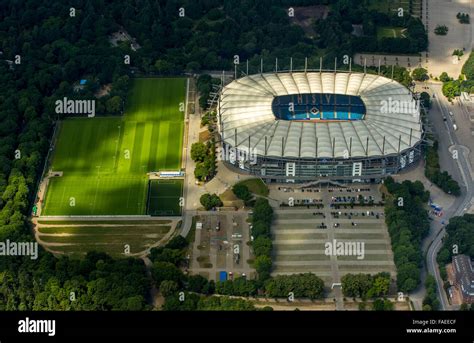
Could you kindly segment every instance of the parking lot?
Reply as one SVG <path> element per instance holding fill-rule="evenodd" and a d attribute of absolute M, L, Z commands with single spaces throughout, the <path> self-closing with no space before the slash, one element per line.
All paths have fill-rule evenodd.
<path fill-rule="evenodd" d="M 250 278 L 254 278 L 254 271 L 249 264 L 254 258 L 248 244 L 250 237 L 249 226 L 247 222 L 247 212 L 204 212 L 196 217 L 196 232 L 190 271 L 193 274 L 200 274 L 212 280 L 219 280 L 219 274 L 223 271 L 227 272 L 229 278 L 240 276 L 244 276 Z"/>
<path fill-rule="evenodd" d="M 395 270 L 388 232 L 384 220 L 384 215 L 381 195 L 377 189 L 378 185 L 372 185 L 348 188 L 330 187 L 313 188 L 311 192 L 307 190 L 276 188 L 271 190 L 270 195 L 275 202 L 281 205 L 275 208 L 275 219 L 272 227 L 274 262 L 273 275 L 312 272 L 322 278 L 329 290 L 333 283 L 340 283 L 340 278 L 346 273 L 369 273 L 373 274 L 384 271 L 390 273 L 395 278 Z M 363 256 L 338 254 L 327 254 L 325 243 L 342 242 L 363 243 Z M 288 198 L 293 198 L 295 206 L 288 206 Z"/>

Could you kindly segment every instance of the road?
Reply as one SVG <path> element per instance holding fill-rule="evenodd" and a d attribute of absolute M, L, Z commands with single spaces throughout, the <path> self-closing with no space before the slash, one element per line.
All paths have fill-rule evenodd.
<path fill-rule="evenodd" d="M 437 83 L 428 83 L 429 87 L 436 97 L 433 101 L 433 106 L 429 113 L 429 117 L 438 140 L 439 144 L 439 149 L 440 163 L 442 170 L 446 170 L 459 182 L 462 187 L 462 193 L 449 208 L 444 209 L 444 217 L 433 221 L 429 236 L 425 239 L 424 244 L 427 249 L 426 259 L 427 265 L 427 271 L 435 277 L 438 288 L 438 295 L 442 310 L 451 310 L 455 308 L 449 304 L 446 294 L 443 289 L 443 281 L 440 276 L 438 266 L 436 261 L 436 257 L 442 245 L 442 239 L 446 233 L 444 227 L 448 222 L 451 217 L 463 215 L 470 207 L 474 192 L 472 167 L 469 161 L 469 150 L 466 146 L 461 145 L 453 129 L 453 117 L 449 114 L 450 110 L 455 111 L 441 92 L 441 84 Z M 458 150 L 458 159 L 453 159 L 453 150 Z M 447 119 L 443 122 L 443 115 Z"/>

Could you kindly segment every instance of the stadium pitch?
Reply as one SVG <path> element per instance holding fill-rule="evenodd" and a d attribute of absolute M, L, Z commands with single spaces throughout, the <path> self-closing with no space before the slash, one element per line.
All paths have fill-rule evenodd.
<path fill-rule="evenodd" d="M 57 144 L 54 153 L 51 170 L 63 172 L 63 176 L 50 178 L 42 215 L 142 215 L 146 213 L 146 205 L 148 181 L 146 172 L 165 170 L 179 170 L 181 165 L 184 119 L 184 112 L 180 111 L 180 104 L 185 103 L 186 78 L 168 78 L 164 79 L 135 79 L 132 84 L 124 117 L 80 118 L 65 119 L 62 123 Z"/>

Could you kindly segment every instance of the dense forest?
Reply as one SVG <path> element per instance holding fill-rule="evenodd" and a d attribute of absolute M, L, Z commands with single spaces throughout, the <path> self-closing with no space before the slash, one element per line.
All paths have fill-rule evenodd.
<path fill-rule="evenodd" d="M 127 259 L 114 260 L 104 254 L 90 252 L 84 259 L 78 260 L 63 258 L 58 259 L 46 252 L 37 260 L 32 260 L 28 257 L 21 259 L 17 257 L 2 258 L 0 265 L 0 311 L 11 310 L 141 310 L 149 308 L 145 301 L 149 290 L 149 281 L 146 276 L 145 267 L 141 260 L 131 258 Z"/>
<path fill-rule="evenodd" d="M 383 17 L 372 11 L 363 11 L 361 2 L 354 0 L 277 1 L 195 0 L 180 1 L 120 0 L 24 1 L 4 0 L 0 5 L 0 240 L 33 240 L 29 218 L 37 186 L 48 150 L 55 121 L 62 117 L 54 112 L 54 100 L 64 98 L 97 98 L 97 113 L 115 115 L 123 112 L 130 78 L 138 74 L 179 74 L 210 69 L 231 69 L 234 55 L 238 55 L 242 61 L 249 59 L 252 67 L 259 65 L 260 57 L 272 63 L 276 57 L 281 58 L 283 69 L 292 55 L 300 66 L 307 55 L 314 64 L 323 56 L 325 66 L 333 65 L 334 58 L 366 49 L 380 49 L 391 52 L 397 46 L 408 53 L 425 48 L 426 40 L 417 20 L 409 18 L 400 19 Z M 4 309 L 145 309 L 145 289 L 149 287 L 142 262 L 130 260 L 115 261 L 102 254 L 92 254 L 83 261 L 74 261 L 65 257 L 58 260 L 42 250 L 38 260 L 2 258 L 0 262 L 0 302 Z M 308 38 L 300 27 L 291 23 L 286 12 L 289 6 L 331 3 L 331 15 L 315 24 L 316 37 Z M 407 27 L 408 37 L 398 41 L 379 41 L 376 46 L 367 46 L 368 37 L 376 37 L 372 27 L 387 22 Z M 124 30 L 129 33 L 136 44 L 120 42 L 114 46 L 110 41 L 111 34 Z M 358 37 L 351 34 L 349 24 L 364 24 L 366 36 Z M 77 303 L 66 302 L 68 290 L 76 293 Z M 88 80 L 85 86 L 77 87 L 81 79 Z M 112 281 L 115 287 L 105 287 Z M 184 9 L 184 15 L 180 16 L 180 8 Z M 268 266 L 262 263 L 262 272 Z"/>

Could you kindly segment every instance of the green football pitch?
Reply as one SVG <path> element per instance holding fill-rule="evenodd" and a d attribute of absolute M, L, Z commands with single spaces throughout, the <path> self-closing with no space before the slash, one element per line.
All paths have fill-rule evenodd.
<path fill-rule="evenodd" d="M 42 215 L 130 215 L 145 214 L 147 194 L 147 172 L 163 170 L 179 170 L 181 165 L 184 113 L 180 111 L 185 101 L 186 79 L 182 78 L 158 79 L 134 79 L 127 101 L 127 108 L 123 117 L 75 118 L 64 120 L 61 125 L 59 136 L 55 149 L 51 170 L 63 172 L 63 176 L 50 178 Z"/>
<path fill-rule="evenodd" d="M 151 215 L 162 216 L 175 216 L 181 214 L 180 198 L 183 193 L 183 180 L 175 179 L 171 179 L 169 180 L 151 180 L 149 188 L 148 208 L 147 212 Z"/>

